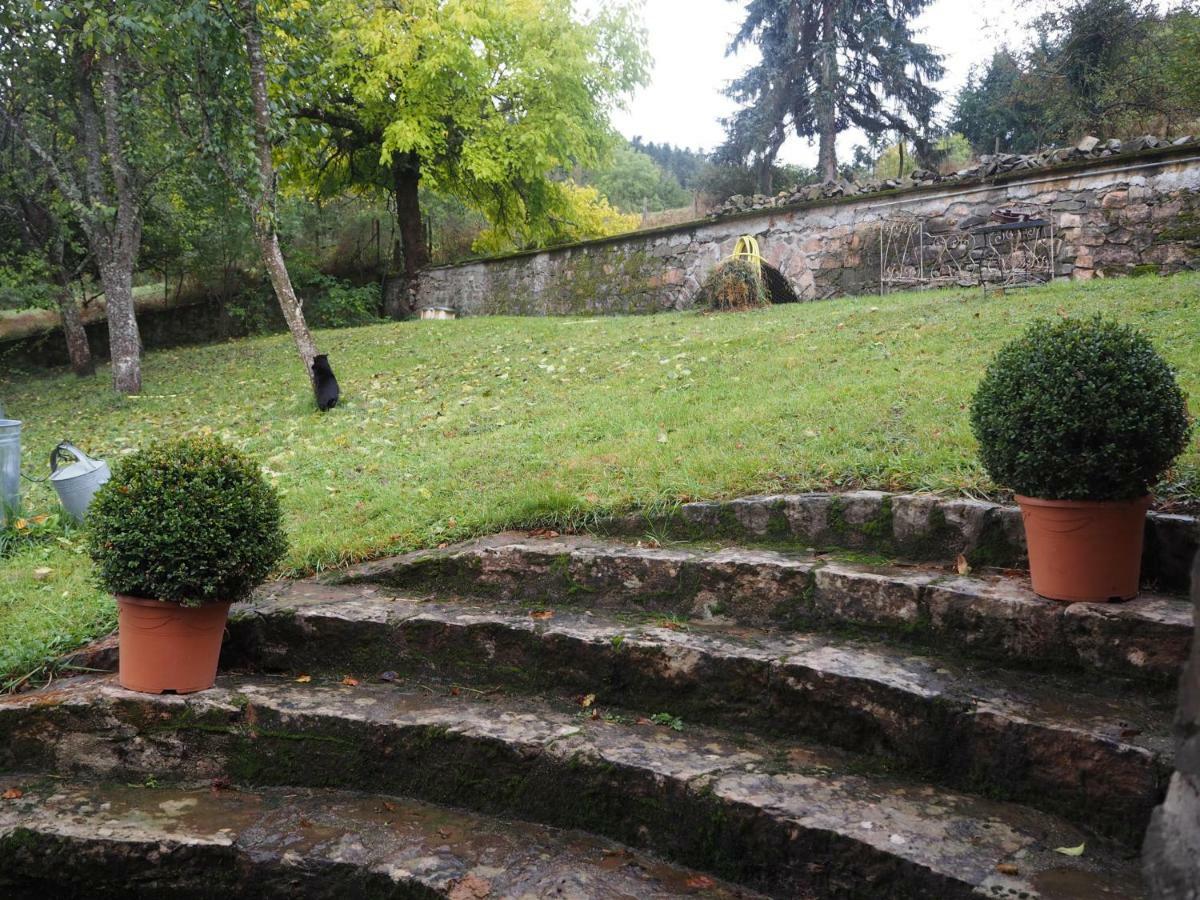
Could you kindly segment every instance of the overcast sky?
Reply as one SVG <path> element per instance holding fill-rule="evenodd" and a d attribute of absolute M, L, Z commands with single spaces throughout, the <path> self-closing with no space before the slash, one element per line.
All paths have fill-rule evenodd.
<path fill-rule="evenodd" d="M 721 142 L 723 133 L 719 120 L 734 110 L 734 104 L 721 93 L 722 87 L 756 59 L 753 50 L 728 59 L 724 52 L 742 17 L 745 4 L 728 0 L 645 0 L 645 22 L 654 63 L 651 83 L 634 97 L 627 109 L 614 116 L 618 129 L 628 137 L 639 135 L 648 140 L 710 150 Z M 951 97 L 966 79 L 972 65 L 986 60 L 997 45 L 1018 39 L 1021 33 L 1011 26 L 1013 0 L 935 0 L 918 22 L 925 40 L 943 54 L 947 74 L 940 88 Z M 782 150 L 781 161 L 813 165 L 816 159 L 816 149 L 793 137 Z M 846 155 L 855 142 L 864 142 L 861 134 L 845 133 L 839 141 L 839 152 Z"/>

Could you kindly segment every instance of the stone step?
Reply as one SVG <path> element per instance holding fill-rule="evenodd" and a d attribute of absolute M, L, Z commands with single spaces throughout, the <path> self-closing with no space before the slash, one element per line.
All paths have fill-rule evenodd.
<path fill-rule="evenodd" d="M 688 720 L 775 736 L 808 738 L 876 756 L 945 784 L 1036 805 L 1133 844 L 1139 841 L 1153 806 L 1161 799 L 1170 766 L 1169 726 L 1175 698 L 1132 685 L 1066 676 L 1037 678 L 980 664 L 968 665 L 864 641 L 820 635 L 778 634 L 742 627 L 645 616 L 619 616 L 567 608 L 526 609 L 501 601 L 437 601 L 390 596 L 373 586 L 335 586 L 292 581 L 234 612 L 224 665 L 269 671 L 350 673 L 361 680 L 403 676 L 452 679 L 473 687 L 569 697 L 595 695 L 597 703 L 650 713 L 664 711 Z"/>
<path fill-rule="evenodd" d="M 676 867 L 601 838 L 524 822 L 508 822 L 468 812 L 395 797 L 299 788 L 242 790 L 206 785 L 184 789 L 64 781 L 0 775 L 0 792 L 22 795 L 0 802 L 0 893 L 11 900 L 57 898 L 197 897 L 259 898 L 344 898 L 443 897 L 458 900 L 513 897 L 638 898 L 704 897 L 727 900 L 752 896 L 695 871 Z"/>
<path fill-rule="evenodd" d="M 362 788 L 591 832 L 779 897 L 967 898 L 977 896 L 1063 898 L 1140 897 L 1136 870 L 1120 851 L 1058 818 L 1021 807 L 864 772 L 861 760 L 806 747 L 729 736 L 685 723 L 658 726 L 646 720 L 627 721 L 433 683 L 357 684 L 314 676 L 308 684 L 289 678 L 222 678 L 212 691 L 186 696 L 151 696 L 124 691 L 110 678 L 91 678 L 0 700 L 0 762 L 5 770 L 133 782 L 147 779 L 335 789 Z M 1081 858 L 1054 852 L 1085 845 Z"/>
<path fill-rule="evenodd" d="M 754 496 L 724 501 L 685 503 L 666 513 L 651 512 L 612 519 L 601 526 L 608 533 L 642 538 L 649 533 L 661 539 L 669 537 L 695 541 L 712 539 L 779 544 L 805 549 L 858 549 L 916 561 L 952 561 L 962 553 L 972 565 L 1011 568 L 1027 568 L 1027 551 L 1020 511 L 1015 506 L 930 494 L 898 494 L 875 491 Z M 1147 517 L 1142 573 L 1146 587 L 1183 593 L 1189 589 L 1191 563 L 1200 547 L 1200 517 L 1152 511 Z"/>
<path fill-rule="evenodd" d="M 424 551 L 356 566 L 332 577 L 347 583 L 376 583 L 403 590 L 421 589 L 549 604 L 570 603 L 600 609 L 635 610 L 724 620 L 757 627 L 780 626 L 799 629 L 872 630 L 888 633 L 914 646 L 952 647 L 963 654 L 1041 669 L 1074 669 L 1137 677 L 1173 686 L 1186 660 L 1194 630 L 1191 602 L 1179 597 L 1147 594 L 1127 603 L 1064 603 L 1037 598 L 1025 578 L 1010 574 L 959 575 L 954 568 L 878 566 L 810 555 L 731 547 L 715 550 L 686 546 L 646 547 L 582 536 L 536 538 L 512 532 L 434 551 Z"/>

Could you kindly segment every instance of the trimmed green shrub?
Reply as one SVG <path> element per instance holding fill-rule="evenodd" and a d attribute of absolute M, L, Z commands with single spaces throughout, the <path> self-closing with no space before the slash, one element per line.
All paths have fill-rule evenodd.
<path fill-rule="evenodd" d="M 287 551 L 277 494 L 250 459 L 213 437 L 196 437 L 159 442 L 116 463 L 111 480 L 98 491 L 88 512 L 89 552 L 97 564 L 100 584 L 111 593 L 176 602 L 186 606 L 245 599 Z"/>
<path fill-rule="evenodd" d="M 751 309 L 770 305 L 767 288 L 760 269 L 746 258 L 732 258 L 719 263 L 705 279 L 696 296 L 695 307 L 718 311 L 735 311 Z"/>
<path fill-rule="evenodd" d="M 1124 500 L 1144 496 L 1185 448 L 1191 431 L 1186 399 L 1169 366 L 1148 340 L 1131 327 L 1097 317 L 1085 320 L 1042 320 L 1034 323 L 1023 336 L 1001 349 L 988 368 L 971 404 L 971 421 L 985 469 L 996 482 L 1026 496 L 1060 500 Z"/>

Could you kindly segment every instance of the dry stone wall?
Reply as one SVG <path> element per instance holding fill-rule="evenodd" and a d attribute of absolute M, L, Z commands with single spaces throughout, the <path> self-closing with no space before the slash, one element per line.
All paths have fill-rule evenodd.
<path fill-rule="evenodd" d="M 757 236 L 764 258 L 788 278 L 802 301 L 877 291 L 880 279 L 879 229 L 882 222 L 901 216 L 921 216 L 931 229 L 955 229 L 986 220 L 995 209 L 1017 203 L 1038 204 L 1053 218 L 1060 244 L 1056 266 L 1058 276 L 1079 279 L 1117 275 L 1167 273 L 1200 268 L 1200 144 L 1191 143 L 1141 152 L 1067 162 L 1040 169 L 1023 168 L 969 182 L 920 184 L 906 189 L 822 199 L 726 215 L 719 218 L 547 250 L 430 269 L 424 276 L 417 295 L 419 307 L 448 306 L 467 314 L 597 314 L 640 313 L 689 308 L 703 278 L 719 260 L 730 254 L 739 235 Z"/>

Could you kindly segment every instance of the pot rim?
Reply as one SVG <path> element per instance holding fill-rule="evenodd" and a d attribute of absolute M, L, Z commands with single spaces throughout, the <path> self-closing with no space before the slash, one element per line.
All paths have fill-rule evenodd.
<path fill-rule="evenodd" d="M 1112 509 L 1119 507 L 1141 507 L 1148 510 L 1152 502 L 1152 497 L 1149 493 L 1141 497 L 1127 500 L 1059 500 L 1024 496 L 1019 494 L 1014 494 L 1019 505 L 1055 508 Z"/>
<path fill-rule="evenodd" d="M 117 603 L 122 603 L 130 605 L 156 608 L 162 605 L 170 605 L 180 609 L 191 610 L 201 610 L 208 607 L 231 606 L 231 601 L 210 601 L 197 606 L 186 606 L 177 601 L 137 597 L 132 595 L 114 594 L 113 596 Z"/>

